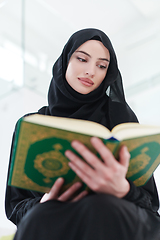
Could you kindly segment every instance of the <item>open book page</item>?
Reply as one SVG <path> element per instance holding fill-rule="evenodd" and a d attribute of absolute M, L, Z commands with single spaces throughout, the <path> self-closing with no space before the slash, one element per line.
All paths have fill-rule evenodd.
<path fill-rule="evenodd" d="M 35 114 L 30 116 L 24 117 L 24 121 L 42 125 L 50 127 L 62 129 L 64 130 L 76 132 L 92 136 L 94 136 L 102 138 L 110 138 L 112 134 L 111 133 L 109 130 L 100 124 L 91 121 L 75 119 L 68 118 L 64 118 L 51 116 L 47 116 Z"/>
<path fill-rule="evenodd" d="M 124 124 L 120 124 L 113 128 L 112 132 L 115 138 L 119 140 L 119 141 L 127 139 L 137 138 L 139 137 L 152 135 L 159 134 L 160 132 L 160 126 L 156 126 L 142 125 L 138 123 L 122 123 Z"/>

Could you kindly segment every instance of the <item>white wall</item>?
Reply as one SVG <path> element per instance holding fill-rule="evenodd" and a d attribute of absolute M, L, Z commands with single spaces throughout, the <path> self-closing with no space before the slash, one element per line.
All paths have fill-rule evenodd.
<path fill-rule="evenodd" d="M 16 121 L 22 116 L 27 113 L 34 112 L 35 112 L 41 107 L 46 105 L 46 101 L 47 102 L 45 98 L 26 88 L 21 88 L 23 89 L 17 90 L 11 94 L 0 100 L 0 110 L 1 114 L 0 121 L 0 147 L 1 151 L 0 168 L 0 196 L 1 194 L 0 201 L 0 235 L 3 227 L 3 229 L 15 229 L 15 226 L 9 221 L 6 219 L 4 208 L 5 190 L 7 173 L 8 165 L 12 135 Z"/>

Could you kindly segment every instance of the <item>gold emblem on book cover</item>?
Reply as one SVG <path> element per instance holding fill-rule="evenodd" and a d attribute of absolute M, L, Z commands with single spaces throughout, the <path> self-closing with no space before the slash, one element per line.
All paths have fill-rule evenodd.
<path fill-rule="evenodd" d="M 34 166 L 39 172 L 43 174 L 46 178 L 43 179 L 44 182 L 48 183 L 52 181 L 50 178 L 58 177 L 58 176 L 62 175 L 67 174 L 68 170 L 69 170 L 68 161 L 66 157 L 64 157 L 62 153 L 57 151 L 53 151 L 55 150 L 51 151 L 37 155 L 34 161 Z"/>

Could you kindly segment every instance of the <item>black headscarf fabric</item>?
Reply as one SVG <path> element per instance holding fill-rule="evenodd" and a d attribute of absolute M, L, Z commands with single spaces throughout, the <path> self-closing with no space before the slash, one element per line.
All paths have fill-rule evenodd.
<path fill-rule="evenodd" d="M 118 69 L 116 56 L 113 48 L 111 43 L 109 39 L 105 33 L 99 30 L 90 28 L 78 31 L 72 35 L 66 44 L 60 56 L 56 62 L 53 67 L 53 75 L 49 90 L 48 96 L 48 100 L 49 106 L 39 110 L 39 113 L 48 115 L 66 117 L 89 120 L 100 123 L 111 129 L 116 125 L 123 122 L 136 122 L 137 119 L 133 112 L 127 104 L 125 100 L 121 76 Z M 110 61 L 108 70 L 106 75 L 103 81 L 98 88 L 91 92 L 87 94 L 82 94 L 72 89 L 66 80 L 65 75 L 68 64 L 70 58 L 77 48 L 89 40 L 97 40 L 102 42 L 105 47 L 109 50 L 110 56 Z"/>

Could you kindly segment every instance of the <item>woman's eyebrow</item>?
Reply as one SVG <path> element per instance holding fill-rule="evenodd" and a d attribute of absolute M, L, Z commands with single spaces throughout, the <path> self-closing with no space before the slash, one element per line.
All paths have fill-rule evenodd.
<path fill-rule="evenodd" d="M 107 58 L 99 58 L 97 59 L 105 61 L 110 62 Z"/>
<path fill-rule="evenodd" d="M 89 54 L 83 51 L 75 51 L 78 52 L 83 53 L 84 54 L 90 57 L 91 57 Z"/>
<path fill-rule="evenodd" d="M 84 54 L 90 57 L 91 57 L 89 54 L 83 51 L 75 51 L 78 52 L 83 53 Z M 110 62 L 107 58 L 99 58 L 97 59 L 105 61 Z"/>

